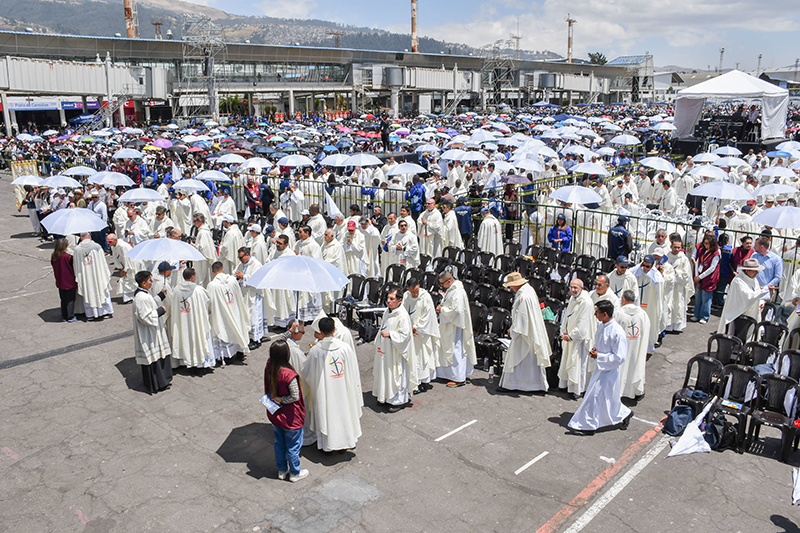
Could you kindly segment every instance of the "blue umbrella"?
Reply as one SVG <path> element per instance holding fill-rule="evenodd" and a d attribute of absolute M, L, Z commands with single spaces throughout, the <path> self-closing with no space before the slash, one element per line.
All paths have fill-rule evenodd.
<path fill-rule="evenodd" d="M 334 152 L 339 150 L 340 149 L 335 146 L 330 145 L 326 145 L 323 147 L 323 151 L 328 152 Z"/>
<path fill-rule="evenodd" d="M 777 150 L 775 151 L 771 151 L 766 153 L 767 156 L 772 157 L 791 157 L 792 154 L 788 152 Z"/>

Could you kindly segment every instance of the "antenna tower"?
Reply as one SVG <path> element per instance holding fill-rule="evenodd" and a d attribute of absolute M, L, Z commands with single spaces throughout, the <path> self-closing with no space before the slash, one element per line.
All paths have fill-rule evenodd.
<path fill-rule="evenodd" d="M 519 22 L 519 17 L 517 17 L 517 30 L 516 34 L 512 33 L 510 36 L 511 39 L 515 41 L 515 52 L 516 50 L 515 57 L 516 61 L 520 61 L 520 42 L 522 38 L 520 33 Z"/>
<path fill-rule="evenodd" d="M 160 18 L 151 18 L 151 24 L 154 28 L 154 36 L 156 40 L 163 40 L 162 30 L 163 20 Z"/>
<path fill-rule="evenodd" d="M 567 60 L 568 63 L 572 63 L 573 51 L 573 27 L 577 20 L 572 18 L 568 12 L 568 16 L 565 20 L 568 24 L 568 37 Z"/>
<path fill-rule="evenodd" d="M 340 48 L 340 44 L 341 44 L 340 40 L 341 36 L 345 35 L 344 31 L 335 30 L 331 30 L 327 32 L 327 35 L 330 35 L 334 37 L 334 40 L 335 48 Z"/>

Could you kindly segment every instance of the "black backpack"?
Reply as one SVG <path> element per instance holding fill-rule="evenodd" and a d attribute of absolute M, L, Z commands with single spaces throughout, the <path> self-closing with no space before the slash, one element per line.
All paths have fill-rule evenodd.
<path fill-rule="evenodd" d="M 358 323 L 357 328 L 359 339 L 365 343 L 372 342 L 376 337 L 378 332 L 378 328 L 376 327 L 375 320 L 370 318 L 362 318 Z"/>
<path fill-rule="evenodd" d="M 664 423 L 663 429 L 666 434 L 673 436 L 678 436 L 682 435 L 685 429 L 694 417 L 692 408 L 688 405 L 678 404 L 672 409 Z"/>
<path fill-rule="evenodd" d="M 737 441 L 738 433 L 738 424 L 734 424 L 730 423 L 722 412 L 715 412 L 705 424 L 704 437 L 712 450 L 722 451 L 735 446 Z"/>

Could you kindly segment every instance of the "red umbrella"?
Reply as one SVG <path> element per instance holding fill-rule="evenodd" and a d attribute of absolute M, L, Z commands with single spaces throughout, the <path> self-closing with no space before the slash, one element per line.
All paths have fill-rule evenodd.
<path fill-rule="evenodd" d="M 204 150 L 203 148 L 199 147 L 192 147 L 188 149 L 187 148 L 186 152 L 189 153 L 203 152 Z"/>

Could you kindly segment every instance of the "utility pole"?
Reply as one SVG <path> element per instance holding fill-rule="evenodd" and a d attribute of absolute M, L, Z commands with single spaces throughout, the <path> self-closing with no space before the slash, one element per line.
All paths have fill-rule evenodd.
<path fill-rule="evenodd" d="M 417 0 L 411 0 L 411 51 L 417 54 L 418 50 L 417 27 Z"/>
<path fill-rule="evenodd" d="M 758 62 L 757 67 L 756 74 L 757 78 L 760 74 L 761 68 L 762 54 L 759 54 L 758 57 Z"/>
<path fill-rule="evenodd" d="M 794 73 L 793 80 L 797 82 L 798 67 L 800 64 L 800 58 L 796 58 L 795 63 L 794 69 Z"/>
<path fill-rule="evenodd" d="M 723 65 L 723 60 L 725 49 L 726 48 L 720 48 L 720 55 L 718 71 L 721 73 L 722 73 Z"/>
<path fill-rule="evenodd" d="M 520 41 L 522 37 L 520 33 L 519 26 L 519 17 L 517 17 L 517 30 L 516 34 L 512 33 L 510 36 L 511 39 L 515 40 L 516 44 L 516 60 L 519 61 L 520 59 Z"/>
<path fill-rule="evenodd" d="M 573 39 L 573 25 L 577 22 L 575 19 L 571 18 L 569 12 L 565 21 L 568 23 L 568 37 L 567 60 L 568 63 L 572 63 Z"/>
<path fill-rule="evenodd" d="M 327 36 L 328 35 L 334 36 L 334 40 L 335 48 L 340 48 L 340 40 L 341 36 L 345 35 L 345 32 L 336 30 L 332 30 L 327 32 Z"/>
<path fill-rule="evenodd" d="M 126 23 L 126 33 L 128 38 L 138 38 L 139 36 L 138 14 L 135 0 L 123 0 L 124 16 Z"/>

